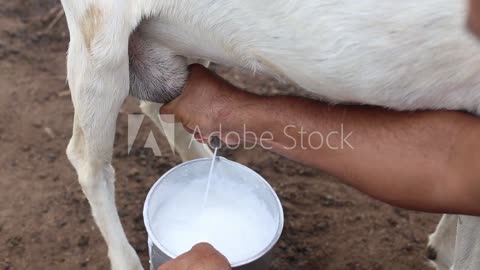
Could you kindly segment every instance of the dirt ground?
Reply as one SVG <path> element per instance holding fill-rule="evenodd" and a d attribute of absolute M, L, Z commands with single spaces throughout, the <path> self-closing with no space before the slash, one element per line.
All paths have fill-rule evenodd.
<path fill-rule="evenodd" d="M 64 17 L 54 24 L 56 0 L 0 0 L 0 232 L 0 270 L 39 269 L 109 269 L 105 245 L 92 219 L 88 204 L 82 193 L 73 169 L 67 161 L 64 152 L 71 133 L 73 110 L 65 78 L 65 52 L 67 48 L 68 34 Z M 371 199 L 341 184 L 335 179 L 319 171 L 302 166 L 260 149 L 222 151 L 222 155 L 250 166 L 266 178 L 278 192 L 284 206 L 286 217 L 284 232 L 274 257 L 272 269 L 339 270 L 406 270 L 431 269 L 425 264 L 424 249 L 428 233 L 432 232 L 439 216 L 412 212 L 394 208 Z M 147 265 L 147 245 L 141 210 L 148 190 L 159 176 L 179 162 L 150 122 L 146 120 L 132 152 L 127 155 L 127 113 L 140 113 L 135 99 L 128 99 L 118 121 L 114 163 L 117 170 L 116 196 L 120 215 L 129 239 L 142 258 L 143 263 Z M 294 88 L 264 77 L 247 77 L 237 70 L 218 67 L 217 71 L 240 86 L 262 93 L 278 93 L 293 92 Z M 151 152 L 141 148 L 150 130 L 154 130 L 165 156 L 155 157 Z"/>

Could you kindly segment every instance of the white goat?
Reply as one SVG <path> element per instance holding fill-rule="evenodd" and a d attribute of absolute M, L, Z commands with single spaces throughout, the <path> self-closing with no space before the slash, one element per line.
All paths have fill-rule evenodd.
<path fill-rule="evenodd" d="M 283 77 L 329 101 L 363 103 L 388 107 L 400 110 L 439 109 L 465 110 L 475 113 L 480 113 L 480 45 L 465 29 L 466 4 L 461 0 L 407 0 L 399 1 L 363 0 L 182 0 L 62 0 L 69 27 L 71 40 L 68 52 L 68 78 L 75 110 L 73 134 L 67 150 L 68 157 L 78 174 L 80 184 L 90 203 L 95 220 L 107 243 L 112 270 L 135 270 L 142 269 L 139 259 L 128 242 L 119 220 L 114 197 L 114 172 L 111 162 L 116 120 L 122 103 L 129 93 L 142 99 L 158 102 L 174 97 L 181 89 L 186 77 L 186 58 L 206 59 L 225 65 L 234 66 Z M 453 256 L 450 233 L 456 222 L 443 222 L 431 241 L 439 256 Z M 186 149 L 185 145 L 175 146 L 184 159 L 208 156 L 212 154 L 204 147 L 196 143 L 193 149 Z M 142 109 L 159 125 L 157 113 L 160 105 L 145 102 Z M 185 132 L 178 136 L 185 139 Z"/>

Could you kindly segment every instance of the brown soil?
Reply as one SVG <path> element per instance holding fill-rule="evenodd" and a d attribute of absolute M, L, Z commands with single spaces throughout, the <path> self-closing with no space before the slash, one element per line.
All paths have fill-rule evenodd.
<path fill-rule="evenodd" d="M 109 269 L 106 247 L 91 217 L 88 204 L 80 189 L 73 169 L 67 161 L 64 152 L 71 133 L 73 110 L 65 79 L 65 52 L 67 48 L 68 33 L 64 17 L 49 30 L 48 26 L 54 17 L 49 13 L 58 3 L 52 0 L 0 0 L 0 150 L 0 269 Z M 286 215 L 286 226 L 271 269 L 326 269 L 404 270 L 429 269 L 423 257 L 427 234 L 432 231 L 439 216 L 400 210 L 371 199 L 341 184 L 335 179 L 321 172 L 292 162 L 260 149 L 222 151 L 227 157 L 248 165 L 269 180 L 281 197 Z M 145 121 L 133 151 L 127 155 L 126 113 L 140 113 L 135 100 L 130 98 L 126 103 L 118 122 L 114 162 L 117 172 L 117 204 L 127 235 L 146 266 L 147 262 L 146 236 L 142 219 L 142 204 L 149 188 L 160 175 L 179 162 L 159 134 L 155 131 L 165 156 L 157 157 L 141 148 L 149 131 L 156 129 L 149 121 Z M 261 93 L 292 92 L 294 88 L 260 76 L 252 80 L 236 70 L 217 67 L 219 73 L 240 85 Z"/>

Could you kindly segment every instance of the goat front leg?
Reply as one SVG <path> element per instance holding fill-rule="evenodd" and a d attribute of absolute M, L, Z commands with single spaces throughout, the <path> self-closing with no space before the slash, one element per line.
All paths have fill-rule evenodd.
<path fill-rule="evenodd" d="M 75 28 L 74 24 L 70 23 L 71 38 L 68 55 L 68 78 L 75 110 L 73 134 L 67 149 L 67 155 L 71 163 L 75 167 L 83 191 L 89 202 L 94 219 L 106 242 L 112 270 L 139 270 L 143 269 L 137 254 L 128 242 L 120 221 L 115 203 L 114 189 L 115 175 L 111 163 L 117 116 L 121 106 L 128 93 L 129 79 L 127 46 L 128 42 L 128 33 L 123 33 L 121 28 L 114 31 L 108 31 L 107 24 L 95 27 L 104 30 L 101 37 L 103 43 L 97 42 L 94 47 L 95 38 L 86 42 Z M 94 14 L 101 12 L 96 10 Z"/>

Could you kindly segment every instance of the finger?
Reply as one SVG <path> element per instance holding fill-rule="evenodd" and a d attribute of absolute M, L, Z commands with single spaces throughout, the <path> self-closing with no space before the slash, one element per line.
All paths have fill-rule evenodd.
<path fill-rule="evenodd" d="M 198 266 L 203 263 L 201 262 L 205 254 L 203 249 L 195 249 L 195 247 L 189 251 L 163 264 L 158 270 L 193 270 L 202 269 Z"/>
<path fill-rule="evenodd" d="M 168 261 L 161 265 L 158 269 L 159 270 L 174 270 L 175 268 L 175 260 L 172 260 Z"/>
<path fill-rule="evenodd" d="M 170 103 L 165 104 L 160 107 L 160 116 L 161 120 L 165 122 L 170 123 L 180 122 L 180 119 L 176 119 L 175 114 L 176 108 L 174 102 L 175 104 L 175 101 L 171 101 Z"/>
<path fill-rule="evenodd" d="M 174 114 L 175 112 L 176 106 L 175 106 L 177 101 L 175 100 L 173 100 L 168 103 L 164 104 L 160 107 L 160 114 Z"/>
<path fill-rule="evenodd" d="M 207 144 L 205 143 L 209 140 L 207 139 L 206 139 L 200 134 L 202 133 L 198 133 L 198 132 L 194 134 L 194 137 L 197 142 L 204 144 Z"/>
<path fill-rule="evenodd" d="M 167 262 L 162 265 L 158 270 L 195 270 L 200 268 L 196 267 L 201 263 L 201 259 L 202 253 L 200 253 L 196 251 L 191 250 L 187 252 L 183 254 L 182 254 L 174 259 Z"/>
<path fill-rule="evenodd" d="M 199 262 L 198 260 L 199 265 L 199 269 L 205 269 L 226 270 L 230 270 L 231 268 L 230 264 L 224 255 L 223 255 L 218 251 L 211 245 L 207 243 L 202 243 L 195 245 L 190 252 L 198 254 Z"/>
<path fill-rule="evenodd" d="M 206 254 L 214 252 L 218 252 L 211 244 L 207 243 L 198 243 L 192 247 L 191 251 L 194 252 L 201 254 Z"/>
<path fill-rule="evenodd" d="M 195 133 L 194 132 L 194 130 L 182 123 L 182 125 L 185 130 L 186 131 L 191 134 Z"/>
<path fill-rule="evenodd" d="M 161 266 L 158 270 L 212 270 L 210 269 L 219 270 L 231 270 L 230 264 L 227 259 L 212 246 L 206 243 L 201 243 L 196 245 L 189 251 L 179 256 L 175 259 L 167 262 Z"/>

